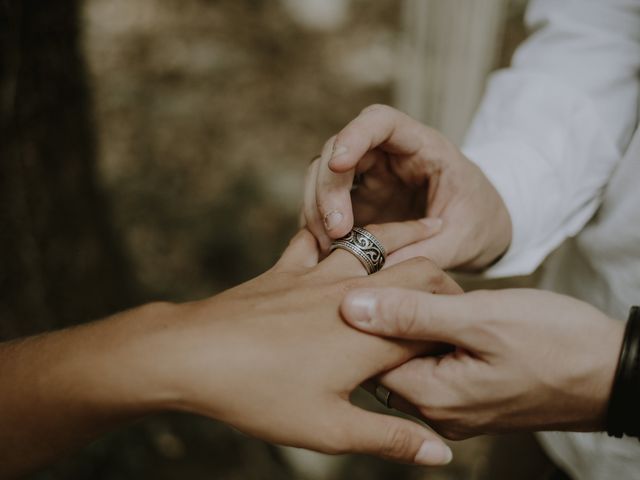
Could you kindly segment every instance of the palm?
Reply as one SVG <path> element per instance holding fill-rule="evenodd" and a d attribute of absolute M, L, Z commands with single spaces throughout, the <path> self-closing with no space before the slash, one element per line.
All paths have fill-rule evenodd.
<path fill-rule="evenodd" d="M 370 169 L 363 173 L 356 189 L 351 193 L 355 224 L 362 225 L 373 223 L 383 223 L 421 218 L 425 216 L 427 187 L 426 181 L 409 182 L 396 173 L 394 166 L 408 161 L 404 156 L 392 156 L 380 151 L 380 159 L 374 163 Z"/>

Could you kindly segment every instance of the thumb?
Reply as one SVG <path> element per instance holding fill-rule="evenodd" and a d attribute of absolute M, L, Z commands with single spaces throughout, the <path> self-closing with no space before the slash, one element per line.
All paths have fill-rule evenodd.
<path fill-rule="evenodd" d="M 388 415 L 370 412 L 349 404 L 344 416 L 344 420 L 346 435 L 346 450 L 352 453 L 363 453 L 377 456 L 400 462 L 431 466 L 435 466 L 448 464 L 452 458 L 452 453 L 449 447 L 435 434 L 423 426 L 411 421 Z"/>
<path fill-rule="evenodd" d="M 319 248 L 316 240 L 310 231 L 305 228 L 302 229 L 294 236 L 278 261 L 275 267 L 282 270 L 287 271 L 303 268 L 311 268 L 317 265 L 319 258 Z"/>
<path fill-rule="evenodd" d="M 469 348 L 471 342 L 470 333 L 474 315 L 473 309 L 478 307 L 468 301 L 469 294 L 451 295 L 437 295 L 411 290 L 392 288 L 353 290 L 348 293 L 341 304 L 341 312 L 345 321 L 357 329 L 378 335 L 397 338 L 443 342 Z"/>

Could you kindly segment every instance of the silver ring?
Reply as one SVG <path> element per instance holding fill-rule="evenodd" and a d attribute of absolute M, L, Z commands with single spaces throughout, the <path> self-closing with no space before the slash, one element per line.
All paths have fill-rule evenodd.
<path fill-rule="evenodd" d="M 387 408 L 391 408 L 390 403 L 391 391 L 382 385 L 378 384 L 375 390 L 375 397 L 381 404 Z"/>
<path fill-rule="evenodd" d="M 354 255 L 362 264 L 369 275 L 377 272 L 382 269 L 385 262 L 386 252 L 383 246 L 376 237 L 365 229 L 360 227 L 354 227 L 347 235 L 332 242 L 330 250 L 341 249 L 348 251 Z"/>

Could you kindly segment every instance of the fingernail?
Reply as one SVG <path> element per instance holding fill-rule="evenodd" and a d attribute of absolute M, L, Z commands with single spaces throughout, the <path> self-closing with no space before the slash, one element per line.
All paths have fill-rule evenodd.
<path fill-rule="evenodd" d="M 324 218 L 324 222 L 327 230 L 331 230 L 337 227 L 341 222 L 343 218 L 343 214 L 338 211 L 330 211 Z"/>
<path fill-rule="evenodd" d="M 334 148 L 332 154 L 332 158 L 334 158 L 343 154 L 347 152 L 348 150 L 349 149 L 345 146 L 334 146 Z"/>
<path fill-rule="evenodd" d="M 432 466 L 437 465 L 445 465 L 451 462 L 453 455 L 450 448 L 440 442 L 432 440 L 425 440 L 421 446 L 415 457 L 415 462 L 419 464 Z"/>
<path fill-rule="evenodd" d="M 429 230 L 431 234 L 438 233 L 441 229 L 443 224 L 443 220 L 438 217 L 428 217 L 420 220 L 420 222 L 424 224 Z"/>
<path fill-rule="evenodd" d="M 360 325 L 366 325 L 370 323 L 376 307 L 376 297 L 370 293 L 361 293 L 350 296 L 348 306 L 349 320 Z"/>

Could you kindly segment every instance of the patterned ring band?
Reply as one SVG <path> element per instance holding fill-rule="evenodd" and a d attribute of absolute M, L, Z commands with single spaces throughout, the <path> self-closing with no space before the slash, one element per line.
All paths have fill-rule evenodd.
<path fill-rule="evenodd" d="M 338 249 L 342 249 L 347 251 L 354 255 L 362 264 L 369 275 L 377 272 L 382 269 L 385 262 L 386 253 L 384 247 L 376 237 L 365 229 L 360 227 L 354 227 L 347 235 L 332 242 L 331 251 Z"/>

